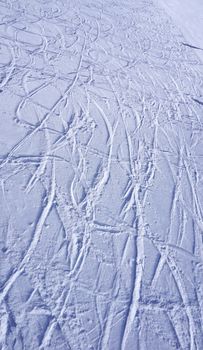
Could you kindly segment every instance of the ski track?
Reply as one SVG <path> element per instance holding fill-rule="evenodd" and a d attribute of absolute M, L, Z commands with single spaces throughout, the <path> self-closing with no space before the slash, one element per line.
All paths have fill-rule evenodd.
<path fill-rule="evenodd" d="M 203 153 L 203 87 L 202 64 L 196 53 L 199 47 L 188 44 L 168 15 L 151 0 L 122 1 L 54 0 L 0 0 L 0 7 L 0 213 L 0 350 L 38 349 L 43 350 L 139 350 L 158 349 L 203 350 L 203 345 Z"/>

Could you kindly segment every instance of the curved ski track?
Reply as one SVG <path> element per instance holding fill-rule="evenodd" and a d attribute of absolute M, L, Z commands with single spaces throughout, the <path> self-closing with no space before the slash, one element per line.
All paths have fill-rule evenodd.
<path fill-rule="evenodd" d="M 203 85 L 202 66 L 192 46 L 184 45 L 184 39 L 169 17 L 150 0 L 125 1 L 59 0 L 0 0 L 0 192 L 0 347 L 4 350 L 38 349 L 77 350 L 173 350 L 199 350 L 203 349 L 203 161 Z"/>

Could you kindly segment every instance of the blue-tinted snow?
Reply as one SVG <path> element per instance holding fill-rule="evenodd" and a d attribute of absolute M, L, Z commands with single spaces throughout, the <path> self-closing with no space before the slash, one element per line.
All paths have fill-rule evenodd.
<path fill-rule="evenodd" d="M 186 0 L 180 5 L 174 0 L 159 3 L 148 0 L 76 0 L 0 0 L 0 350 L 203 350 L 203 210 L 203 93 L 202 62 L 199 55 L 202 49 L 201 36 L 202 2 Z"/>

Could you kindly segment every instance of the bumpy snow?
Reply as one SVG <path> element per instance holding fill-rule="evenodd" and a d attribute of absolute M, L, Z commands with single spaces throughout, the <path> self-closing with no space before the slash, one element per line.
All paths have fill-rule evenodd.
<path fill-rule="evenodd" d="M 203 42 L 193 40 L 203 27 L 197 19 L 203 17 L 201 1 L 194 0 L 197 22 L 190 10 L 190 1 L 184 1 L 181 9 L 175 1 L 149 0 L 0 0 L 0 350 L 203 350 L 203 107 L 203 74 L 201 57 Z M 187 18 L 187 32 L 182 18 Z"/>

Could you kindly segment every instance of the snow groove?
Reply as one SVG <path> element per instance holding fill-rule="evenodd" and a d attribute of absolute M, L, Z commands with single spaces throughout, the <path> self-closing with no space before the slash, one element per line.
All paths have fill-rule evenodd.
<path fill-rule="evenodd" d="M 1 0 L 0 6 L 0 193 L 0 349 L 5 350 L 37 349 L 84 350 L 140 350 L 157 349 L 203 350 L 203 344 L 203 175 L 202 138 L 203 92 L 202 64 L 196 53 L 200 46 L 188 44 L 170 17 L 151 0 L 124 1 L 60 0 Z"/>

